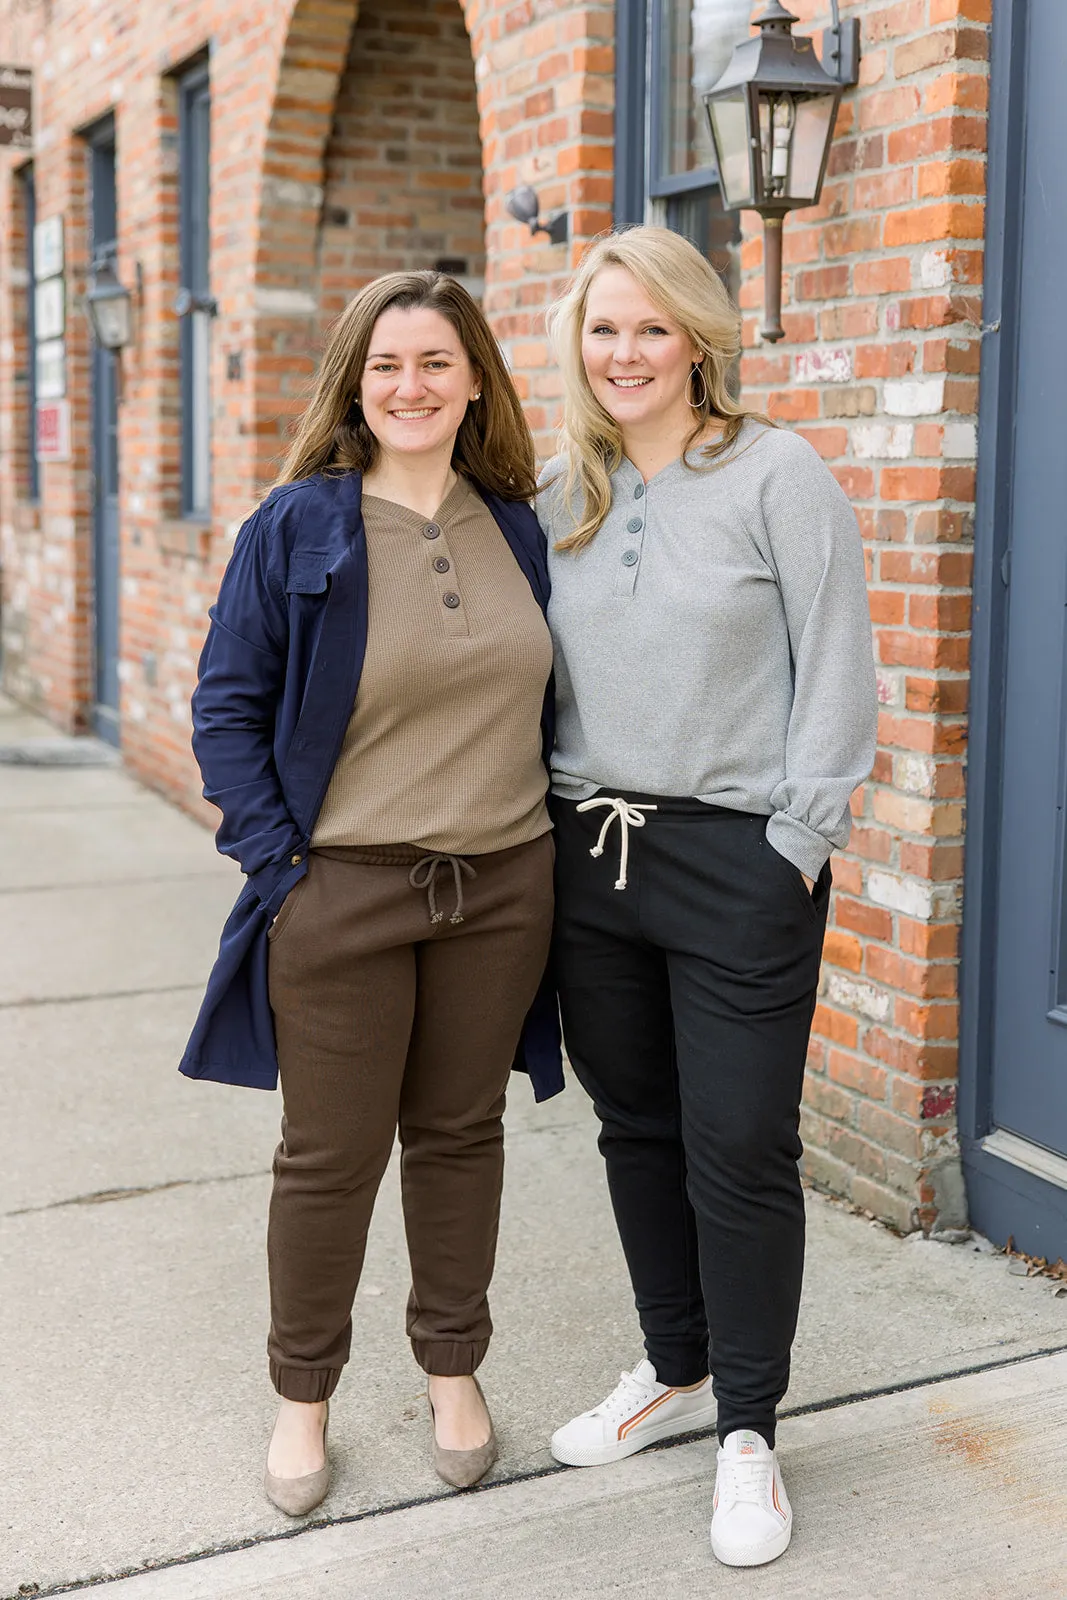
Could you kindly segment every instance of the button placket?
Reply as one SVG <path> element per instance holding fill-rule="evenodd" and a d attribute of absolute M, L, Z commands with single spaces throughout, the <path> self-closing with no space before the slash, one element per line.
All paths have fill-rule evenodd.
<path fill-rule="evenodd" d="M 638 574 L 640 570 L 643 552 L 645 524 L 645 515 L 634 514 L 629 517 L 620 531 L 624 542 L 616 558 L 614 593 L 619 598 L 632 598 L 635 594 Z M 635 500 L 644 500 L 644 485 L 640 484 L 634 487 L 633 495 Z M 642 504 L 641 513 L 646 510 Z"/>
<path fill-rule="evenodd" d="M 442 632 L 449 636 L 460 637 L 469 636 L 469 627 L 464 609 L 458 576 L 444 530 L 438 523 L 428 523 L 422 531 L 427 542 L 428 566 L 434 594 L 434 606 Z"/>

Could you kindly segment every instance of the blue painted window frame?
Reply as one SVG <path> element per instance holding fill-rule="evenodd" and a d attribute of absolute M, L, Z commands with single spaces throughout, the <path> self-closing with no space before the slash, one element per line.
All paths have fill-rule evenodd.
<path fill-rule="evenodd" d="M 40 499 L 40 470 L 36 452 L 36 414 L 37 396 L 36 373 L 36 332 L 35 297 L 36 283 L 34 259 L 34 233 L 36 222 L 36 194 L 34 169 L 31 162 L 18 170 L 17 177 L 22 186 L 26 247 L 25 259 L 26 281 L 26 383 L 28 468 L 26 481 L 27 499 L 36 504 Z"/>
<path fill-rule="evenodd" d="M 194 297 L 194 303 L 210 297 L 210 86 L 208 65 L 205 60 L 183 73 L 178 80 L 179 142 L 179 248 L 181 287 Z M 180 343 L 181 459 L 181 507 L 183 516 L 202 520 L 210 515 L 211 482 L 209 464 L 211 434 L 209 362 L 204 350 L 211 312 L 193 308 L 181 316 Z M 198 450 L 204 454 L 199 466 L 195 458 Z"/>

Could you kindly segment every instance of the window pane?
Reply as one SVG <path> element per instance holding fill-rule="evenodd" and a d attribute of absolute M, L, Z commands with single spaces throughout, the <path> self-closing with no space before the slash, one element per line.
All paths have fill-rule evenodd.
<path fill-rule="evenodd" d="M 680 174 L 712 164 L 714 159 L 702 96 L 723 73 L 735 46 L 750 35 L 751 0 L 662 0 L 661 19 L 662 80 L 657 87 L 661 176 Z"/>
<path fill-rule="evenodd" d="M 724 211 L 717 185 L 670 198 L 666 211 L 667 226 L 686 237 L 707 257 L 722 279 L 735 304 L 740 288 L 740 221 L 738 213 Z"/>

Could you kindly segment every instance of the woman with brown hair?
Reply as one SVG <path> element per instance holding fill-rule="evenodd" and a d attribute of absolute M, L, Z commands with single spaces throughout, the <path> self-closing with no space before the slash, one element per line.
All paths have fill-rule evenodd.
<path fill-rule="evenodd" d="M 553 848 L 545 799 L 552 732 L 545 543 L 528 503 L 535 489 L 533 443 L 498 348 L 479 308 L 458 282 L 431 271 L 382 277 L 358 293 L 334 326 L 309 405 L 276 485 L 241 530 L 212 615 L 193 702 L 194 746 L 208 796 L 222 811 L 218 849 L 238 860 L 248 880 L 230 918 L 182 1069 L 191 1076 L 272 1088 L 279 1073 L 285 1108 L 269 1218 L 270 1375 L 282 1400 L 268 1455 L 267 1496 L 290 1516 L 309 1512 L 328 1492 L 327 1403 L 349 1354 L 352 1309 L 375 1195 L 399 1130 L 403 1204 L 412 1275 L 406 1330 L 428 1383 L 436 1471 L 459 1488 L 478 1481 L 497 1457 L 492 1425 L 475 1375 L 492 1335 L 487 1295 L 494 1260 L 502 1176 L 502 1109 L 512 1063 L 528 1069 L 539 1100 L 562 1087 L 555 1006 L 542 983 L 551 929 Z"/>

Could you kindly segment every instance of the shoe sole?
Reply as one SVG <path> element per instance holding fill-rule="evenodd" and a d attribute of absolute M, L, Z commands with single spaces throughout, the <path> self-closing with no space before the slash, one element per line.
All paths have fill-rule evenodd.
<path fill-rule="evenodd" d="M 776 1539 L 766 1541 L 758 1550 L 746 1551 L 726 1551 L 717 1542 L 713 1531 L 711 1535 L 712 1552 L 721 1564 L 734 1567 L 753 1567 L 766 1564 L 779 1558 L 788 1547 L 791 1539 L 792 1519 Z"/>
<path fill-rule="evenodd" d="M 664 1421 L 644 1428 L 625 1439 L 611 1444 L 583 1447 L 558 1443 L 555 1435 L 550 1443 L 550 1451 L 554 1459 L 562 1464 L 578 1467 L 600 1466 L 622 1460 L 662 1440 L 692 1433 L 715 1425 L 718 1404 L 713 1404 L 674 1422 Z"/>

